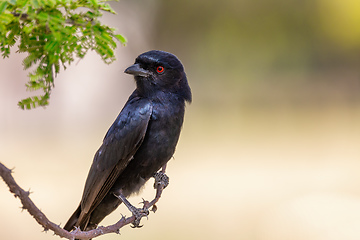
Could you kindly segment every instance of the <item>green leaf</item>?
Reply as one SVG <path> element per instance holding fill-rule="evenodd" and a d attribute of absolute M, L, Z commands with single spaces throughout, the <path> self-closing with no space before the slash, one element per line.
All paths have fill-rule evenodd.
<path fill-rule="evenodd" d="M 6 25 L 13 21 L 14 20 L 14 16 L 11 14 L 4 13 L 0 15 L 0 22 L 4 24 L 5 25 Z"/>
<path fill-rule="evenodd" d="M 33 6 L 34 9 L 38 9 L 40 6 L 40 4 L 38 0 L 31 0 L 31 2 Z"/>
<path fill-rule="evenodd" d="M 32 25 L 28 25 L 30 26 L 24 25 L 23 27 L 23 31 L 27 34 L 29 34 L 32 30 L 33 32 L 34 26 Z"/>
<path fill-rule="evenodd" d="M 52 13 L 50 21 L 51 24 L 58 25 L 59 27 L 63 27 L 61 26 L 64 22 L 65 24 L 65 19 L 63 18 L 61 14 Z"/>
<path fill-rule="evenodd" d="M 1 2 L 0 5 L 0 14 L 2 14 L 5 10 L 8 4 L 8 2 L 4 1 L 5 2 Z"/>
<path fill-rule="evenodd" d="M 49 15 L 48 13 L 44 12 L 40 12 L 37 16 L 38 19 L 44 21 L 48 19 Z"/>
<path fill-rule="evenodd" d="M 30 108 L 35 108 L 38 106 L 44 106 L 48 105 L 49 95 L 48 93 L 47 93 L 42 96 L 37 96 L 29 97 L 18 102 L 18 106 L 22 109 L 24 110 L 25 108 L 28 110 L 32 109 Z"/>
<path fill-rule="evenodd" d="M 113 40 L 111 36 L 109 35 L 110 34 L 104 31 L 102 31 L 100 36 L 101 36 L 102 41 L 104 41 L 108 43 L 111 43 Z"/>
<path fill-rule="evenodd" d="M 22 8 L 26 6 L 28 4 L 28 0 L 10 0 L 9 2 L 14 5 L 15 5 L 15 3 L 18 8 Z"/>
<path fill-rule="evenodd" d="M 24 68 L 27 69 L 31 67 L 31 66 L 39 60 L 39 57 L 35 54 L 29 54 L 23 61 Z"/>
<path fill-rule="evenodd" d="M 115 35 L 114 35 L 119 42 L 124 45 L 125 45 L 127 41 L 125 37 L 124 38 L 121 34 L 117 34 Z"/>
<path fill-rule="evenodd" d="M 109 4 L 106 3 L 102 4 L 101 9 L 101 10 L 112 13 L 112 14 L 116 14 L 116 13 Z"/>
<path fill-rule="evenodd" d="M 45 44 L 44 49 L 45 50 L 49 53 L 51 52 L 53 53 L 56 49 L 58 47 L 58 43 L 57 41 L 53 41 L 51 40 L 49 41 Z"/>
<path fill-rule="evenodd" d="M 52 8 L 56 6 L 57 3 L 56 0 L 47 0 L 47 5 Z"/>
<path fill-rule="evenodd" d="M 26 84 L 27 90 L 34 91 L 45 88 L 44 81 L 30 81 Z"/>
<path fill-rule="evenodd" d="M 34 81 L 35 82 L 39 80 L 40 79 L 44 78 L 46 73 L 45 72 L 40 66 L 39 66 L 34 73 L 30 73 L 29 75 L 30 81 Z"/>
<path fill-rule="evenodd" d="M 31 100 L 30 96 L 29 98 L 24 99 L 18 102 L 18 106 L 22 109 L 24 110 L 26 106 L 26 109 L 31 109 L 31 105 L 30 104 Z"/>
<path fill-rule="evenodd" d="M 98 1 L 96 0 L 89 0 L 90 3 L 95 7 L 99 6 L 98 5 Z"/>
<path fill-rule="evenodd" d="M 9 57 L 10 53 L 10 47 L 1 47 L 1 51 L 4 52 L 2 54 L 3 58 L 5 58 Z"/>

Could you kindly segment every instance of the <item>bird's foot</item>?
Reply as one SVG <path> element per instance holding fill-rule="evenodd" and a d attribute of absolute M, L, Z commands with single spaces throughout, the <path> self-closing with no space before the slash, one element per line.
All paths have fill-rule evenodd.
<path fill-rule="evenodd" d="M 133 206 L 132 205 L 129 209 L 135 217 L 135 220 L 133 222 L 131 227 L 134 228 L 139 228 L 143 226 L 144 225 L 140 225 L 140 222 L 143 217 L 147 217 L 149 215 L 149 211 L 148 208 L 145 207 L 141 208 L 137 208 Z"/>
<path fill-rule="evenodd" d="M 139 224 L 141 223 L 140 222 L 143 217 L 147 217 L 149 215 L 149 211 L 148 208 L 145 203 L 145 199 L 143 208 L 137 208 L 131 204 L 121 192 L 119 193 L 113 193 L 115 197 L 116 197 L 121 200 L 132 213 L 135 217 L 135 219 L 132 224 L 134 225 L 130 226 L 134 228 L 139 228 L 143 226 Z"/>
<path fill-rule="evenodd" d="M 168 186 L 169 182 L 169 178 L 164 172 L 161 171 L 157 172 L 156 172 L 153 177 L 154 177 L 155 181 L 154 186 L 155 190 L 156 188 L 157 190 L 158 186 L 161 186 L 163 190 L 164 189 Z"/>

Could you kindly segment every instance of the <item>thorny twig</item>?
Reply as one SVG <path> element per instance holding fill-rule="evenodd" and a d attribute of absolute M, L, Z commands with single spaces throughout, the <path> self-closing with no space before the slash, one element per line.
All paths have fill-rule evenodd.
<path fill-rule="evenodd" d="M 14 196 L 19 198 L 22 204 L 22 209 L 26 209 L 44 229 L 45 231 L 52 230 L 54 234 L 59 236 L 70 240 L 79 239 L 89 239 L 97 237 L 104 234 L 113 233 L 119 233 L 119 229 L 126 225 L 130 224 L 135 220 L 135 216 L 127 217 L 127 218 L 123 216 L 119 221 L 112 225 L 104 227 L 105 226 L 100 226 L 95 229 L 87 231 L 82 231 L 78 228 L 71 232 L 66 231 L 58 225 L 50 221 L 32 201 L 29 196 L 30 192 L 22 189 L 15 181 L 12 175 L 12 170 L 8 168 L 0 162 L 0 175 L 4 181 L 8 186 L 10 190 L 14 195 Z M 165 188 L 163 184 L 155 184 L 156 192 L 156 197 L 150 202 L 144 200 L 144 207 L 148 208 L 153 207 L 153 211 L 155 212 L 156 208 L 155 204 L 159 199 L 161 195 L 164 188 Z M 165 173 L 166 164 L 160 172 Z"/>

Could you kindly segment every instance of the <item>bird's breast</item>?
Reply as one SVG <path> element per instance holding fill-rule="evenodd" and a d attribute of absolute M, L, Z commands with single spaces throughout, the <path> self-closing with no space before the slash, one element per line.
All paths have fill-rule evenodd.
<path fill-rule="evenodd" d="M 150 166 L 154 166 L 156 172 L 162 165 L 163 165 L 173 156 L 179 137 L 183 121 L 184 114 L 184 110 L 181 109 L 181 107 L 174 107 L 169 105 L 159 104 L 154 104 L 151 117 L 149 123 L 144 140 L 137 153 L 137 157 L 139 162 L 143 166 L 149 167 Z"/>

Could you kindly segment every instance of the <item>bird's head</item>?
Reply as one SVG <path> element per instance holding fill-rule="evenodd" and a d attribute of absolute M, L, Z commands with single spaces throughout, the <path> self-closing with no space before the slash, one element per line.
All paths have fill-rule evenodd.
<path fill-rule="evenodd" d="M 158 92 L 175 94 L 187 101 L 191 103 L 191 91 L 189 87 L 183 65 L 175 55 L 167 52 L 157 50 L 153 50 L 141 54 L 136 59 L 134 64 L 126 69 L 124 73 L 134 75 L 137 86 L 137 90 L 146 96 L 156 95 Z"/>

